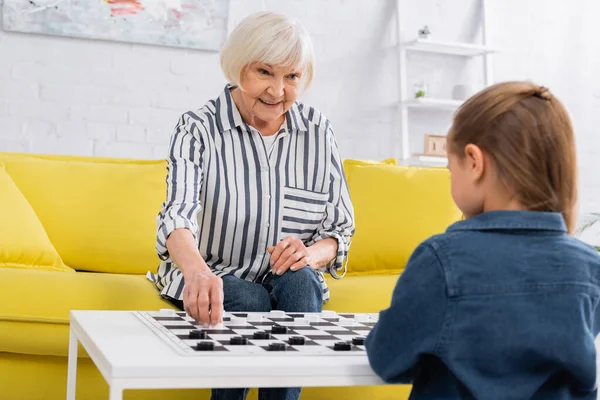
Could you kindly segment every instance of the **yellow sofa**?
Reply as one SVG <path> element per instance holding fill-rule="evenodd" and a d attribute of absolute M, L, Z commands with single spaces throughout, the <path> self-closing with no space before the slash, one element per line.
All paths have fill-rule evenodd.
<path fill-rule="evenodd" d="M 154 250 L 155 219 L 165 195 L 165 162 L 161 160 L 137 160 L 7 153 L 0 153 L 0 392 L 2 398 L 11 400 L 64 399 L 66 392 L 68 334 L 68 312 L 72 309 L 153 310 L 172 306 L 159 298 L 156 288 L 143 275 L 149 270 L 154 270 L 159 262 Z M 389 304 L 392 290 L 409 256 L 418 243 L 430 235 L 442 231 L 461 216 L 449 196 L 449 178 L 446 170 L 396 166 L 393 162 L 383 163 L 345 160 L 344 165 L 355 209 L 357 231 L 350 250 L 347 276 L 340 280 L 328 279 L 333 299 L 324 308 L 344 312 L 378 312 Z M 305 388 L 301 399 L 407 399 L 411 386 L 380 386 L 354 388 Z M 77 399 L 107 399 L 109 389 L 88 356 L 81 349 L 77 380 Z M 177 390 L 143 391 L 125 391 L 124 399 L 209 399 L 209 390 Z M 256 389 L 248 397 L 256 399 Z"/>

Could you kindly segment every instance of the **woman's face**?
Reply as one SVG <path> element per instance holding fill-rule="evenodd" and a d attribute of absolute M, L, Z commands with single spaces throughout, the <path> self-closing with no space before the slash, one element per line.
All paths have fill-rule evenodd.
<path fill-rule="evenodd" d="M 264 122 L 274 122 L 279 121 L 295 102 L 298 97 L 302 71 L 303 70 L 287 66 L 263 64 L 264 63 L 252 63 L 246 67 L 242 74 L 241 85 L 243 88 L 240 93 L 245 107 L 253 119 L 257 119 Z"/>

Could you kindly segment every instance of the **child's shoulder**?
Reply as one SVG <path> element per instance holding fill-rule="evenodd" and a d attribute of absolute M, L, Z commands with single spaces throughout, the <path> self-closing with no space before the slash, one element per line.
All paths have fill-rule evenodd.
<path fill-rule="evenodd" d="M 568 274 L 575 275 L 587 276 L 600 284 L 600 253 L 596 248 L 567 233 L 543 231 L 498 229 L 478 230 L 462 229 L 462 221 L 456 223 L 453 229 L 449 228 L 445 232 L 433 235 L 420 244 L 432 250 L 444 269 L 451 267 L 455 272 L 459 270 L 466 271 L 481 269 L 482 265 L 494 265 L 503 269 L 509 270 L 525 264 L 543 269 L 570 266 Z"/>
<path fill-rule="evenodd" d="M 456 231 L 448 230 L 441 233 L 434 234 L 421 242 L 421 246 L 429 247 L 436 251 L 442 251 L 447 246 L 453 247 L 455 243 L 459 243 L 463 242 L 466 237 L 472 235 L 472 233 L 467 231 Z"/>
<path fill-rule="evenodd" d="M 597 263 L 600 267 L 600 255 L 599 250 L 595 247 L 573 236 L 569 235 L 565 235 L 563 239 L 566 247 L 572 251 L 570 252 L 593 263 Z"/>
<path fill-rule="evenodd" d="M 510 244 L 514 243 L 523 244 L 530 241 L 535 242 L 539 245 L 541 241 L 545 246 L 555 248 L 559 246 L 562 250 L 586 257 L 592 257 L 593 260 L 600 262 L 600 250 L 593 246 L 567 233 L 548 235 L 548 232 L 536 232 L 512 231 L 508 229 L 492 229 L 482 230 L 462 229 L 462 225 L 467 225 L 466 221 L 458 221 L 448 227 L 446 231 L 441 233 L 435 234 L 422 241 L 423 245 L 430 246 L 437 250 L 442 249 L 445 245 L 452 248 L 461 247 L 478 247 L 483 243 L 487 244 L 491 247 L 498 247 L 504 244 Z"/>

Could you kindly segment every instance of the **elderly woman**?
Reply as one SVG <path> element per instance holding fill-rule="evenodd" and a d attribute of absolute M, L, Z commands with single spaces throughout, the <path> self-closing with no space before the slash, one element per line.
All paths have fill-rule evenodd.
<path fill-rule="evenodd" d="M 167 171 L 167 198 L 158 217 L 157 250 L 162 261 L 154 279 L 162 296 L 181 308 L 202 324 L 213 325 L 221 322 L 223 311 L 267 312 L 273 310 L 292 312 L 320 312 L 329 295 L 323 272 L 340 279 L 345 273 L 345 260 L 354 230 L 353 210 L 333 130 L 329 121 L 316 110 L 297 102 L 298 95 L 311 84 L 314 72 L 314 56 L 310 38 L 299 24 L 281 15 L 266 12 L 249 16 L 231 33 L 221 52 L 221 66 L 229 83 L 219 97 L 210 101 L 197 111 L 186 112 L 179 120 L 171 139 Z M 261 399 L 298 399 L 300 388 L 261 390 Z M 213 399 L 244 399 L 247 389 L 213 390 Z"/>

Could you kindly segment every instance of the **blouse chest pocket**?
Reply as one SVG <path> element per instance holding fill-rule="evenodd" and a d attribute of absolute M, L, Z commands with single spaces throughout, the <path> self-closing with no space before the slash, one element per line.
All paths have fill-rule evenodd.
<path fill-rule="evenodd" d="M 315 233 L 324 218 L 328 196 L 326 193 L 315 192 L 286 186 L 283 188 L 281 234 L 280 240 L 286 237 L 292 236 L 304 241 L 310 239 Z"/>

